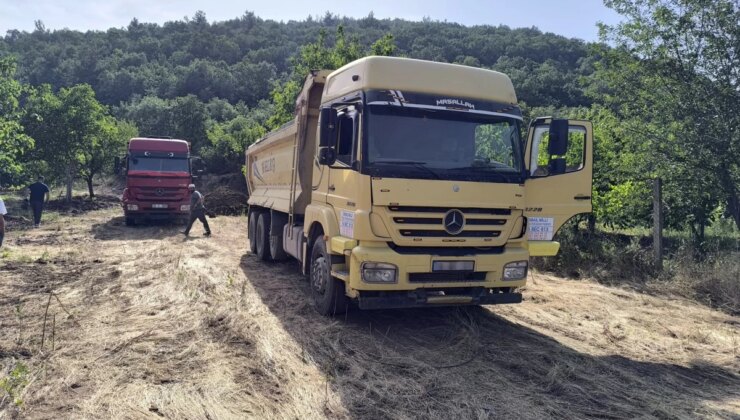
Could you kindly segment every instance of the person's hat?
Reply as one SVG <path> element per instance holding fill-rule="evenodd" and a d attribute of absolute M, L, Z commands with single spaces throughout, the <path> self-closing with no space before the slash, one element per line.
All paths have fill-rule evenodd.
<path fill-rule="evenodd" d="M 195 185 L 193 184 L 189 184 L 188 187 L 189 190 L 193 190 L 195 189 Z"/>

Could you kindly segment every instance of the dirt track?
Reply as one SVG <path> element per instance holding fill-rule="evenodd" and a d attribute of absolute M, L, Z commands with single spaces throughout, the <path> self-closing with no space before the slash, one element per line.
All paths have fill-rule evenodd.
<path fill-rule="evenodd" d="M 219 217 L 211 221 L 215 236 L 203 239 L 197 226 L 193 238 L 184 241 L 176 226 L 124 227 L 116 208 L 63 218 L 34 231 L 10 232 L 0 262 L 0 380 L 21 363 L 29 369 L 24 387 L 20 387 L 17 406 L 0 387 L 0 418 L 342 418 L 659 418 L 740 418 L 740 319 L 683 300 L 648 296 L 584 281 L 571 281 L 533 274 L 521 305 L 353 313 L 337 321 L 315 315 L 306 293 L 307 287 L 293 263 L 266 265 L 247 253 L 244 217 Z M 41 346 L 45 308 L 50 301 L 43 350 Z"/>

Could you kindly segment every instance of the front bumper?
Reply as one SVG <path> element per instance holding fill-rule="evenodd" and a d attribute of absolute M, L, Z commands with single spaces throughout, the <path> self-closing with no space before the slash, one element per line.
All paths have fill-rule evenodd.
<path fill-rule="evenodd" d="M 521 303 L 522 299 L 521 293 L 516 293 L 509 290 L 491 290 L 480 287 L 478 288 L 464 288 L 446 292 L 435 290 L 418 289 L 413 291 L 405 292 L 361 293 L 358 299 L 358 306 L 362 309 L 381 309 L 425 307 L 459 305 L 480 305 Z"/>
<path fill-rule="evenodd" d="M 467 289 L 475 291 L 482 290 L 511 290 L 525 285 L 527 277 L 517 280 L 502 280 L 502 273 L 505 264 L 516 261 L 527 261 L 529 257 L 528 249 L 517 246 L 507 246 L 499 253 L 476 253 L 474 249 L 468 255 L 454 256 L 443 256 L 431 254 L 402 254 L 392 249 L 385 243 L 367 243 L 363 243 L 345 251 L 349 266 L 347 271 L 348 293 L 351 297 L 360 297 L 360 292 L 402 291 Z M 361 267 L 364 262 L 381 262 L 395 265 L 398 269 L 396 283 L 366 283 L 361 277 Z M 474 265 L 472 276 L 437 273 L 432 269 L 434 261 L 472 261 Z M 488 299 L 493 303 L 514 303 L 522 296 L 491 296 L 477 292 L 471 297 L 484 305 Z M 424 296 L 411 296 L 414 302 L 430 302 L 428 294 Z"/>

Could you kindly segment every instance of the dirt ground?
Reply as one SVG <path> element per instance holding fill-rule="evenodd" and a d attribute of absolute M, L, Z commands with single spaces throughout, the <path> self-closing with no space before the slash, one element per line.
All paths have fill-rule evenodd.
<path fill-rule="evenodd" d="M 36 230 L 10 231 L 0 252 L 0 418 L 133 418 L 210 419 L 251 418 L 302 419 L 327 418 L 522 418 L 527 419 L 552 418 L 740 418 L 740 319 L 682 299 L 639 294 L 626 289 L 606 287 L 586 280 L 572 281 L 534 273 L 524 293 L 525 301 L 518 305 L 351 313 L 337 320 L 315 315 L 307 294 L 308 287 L 293 262 L 268 265 L 247 252 L 246 218 L 223 216 L 210 220 L 215 236 L 204 238 L 198 225 L 188 240 L 178 234 L 179 226 L 166 225 L 126 228 L 117 208 L 60 216 Z"/>

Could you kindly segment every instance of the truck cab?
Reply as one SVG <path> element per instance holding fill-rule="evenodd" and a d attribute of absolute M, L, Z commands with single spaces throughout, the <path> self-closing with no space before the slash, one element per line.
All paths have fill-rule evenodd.
<path fill-rule="evenodd" d="M 540 118 L 525 128 L 512 83 L 507 75 L 489 70 L 403 58 L 368 57 L 349 64 L 333 72 L 316 72 L 309 77 L 297 104 L 296 121 L 251 146 L 247 152 L 248 185 L 250 189 L 250 242 L 260 257 L 269 261 L 289 255 L 298 259 L 309 278 L 316 308 L 326 314 L 341 312 L 351 299 L 364 309 L 467 304 L 517 303 L 523 299 L 517 289 L 525 285 L 530 255 L 555 255 L 560 245 L 552 237 L 571 216 L 591 211 L 592 133 L 590 122 Z"/>
<path fill-rule="evenodd" d="M 126 225 L 131 226 L 144 219 L 180 219 L 186 217 L 190 209 L 190 194 L 187 187 L 193 180 L 190 147 L 188 141 L 173 139 L 147 138 L 132 138 L 129 142 L 123 168 L 126 176 L 126 186 L 123 192 L 122 201 Z"/>

